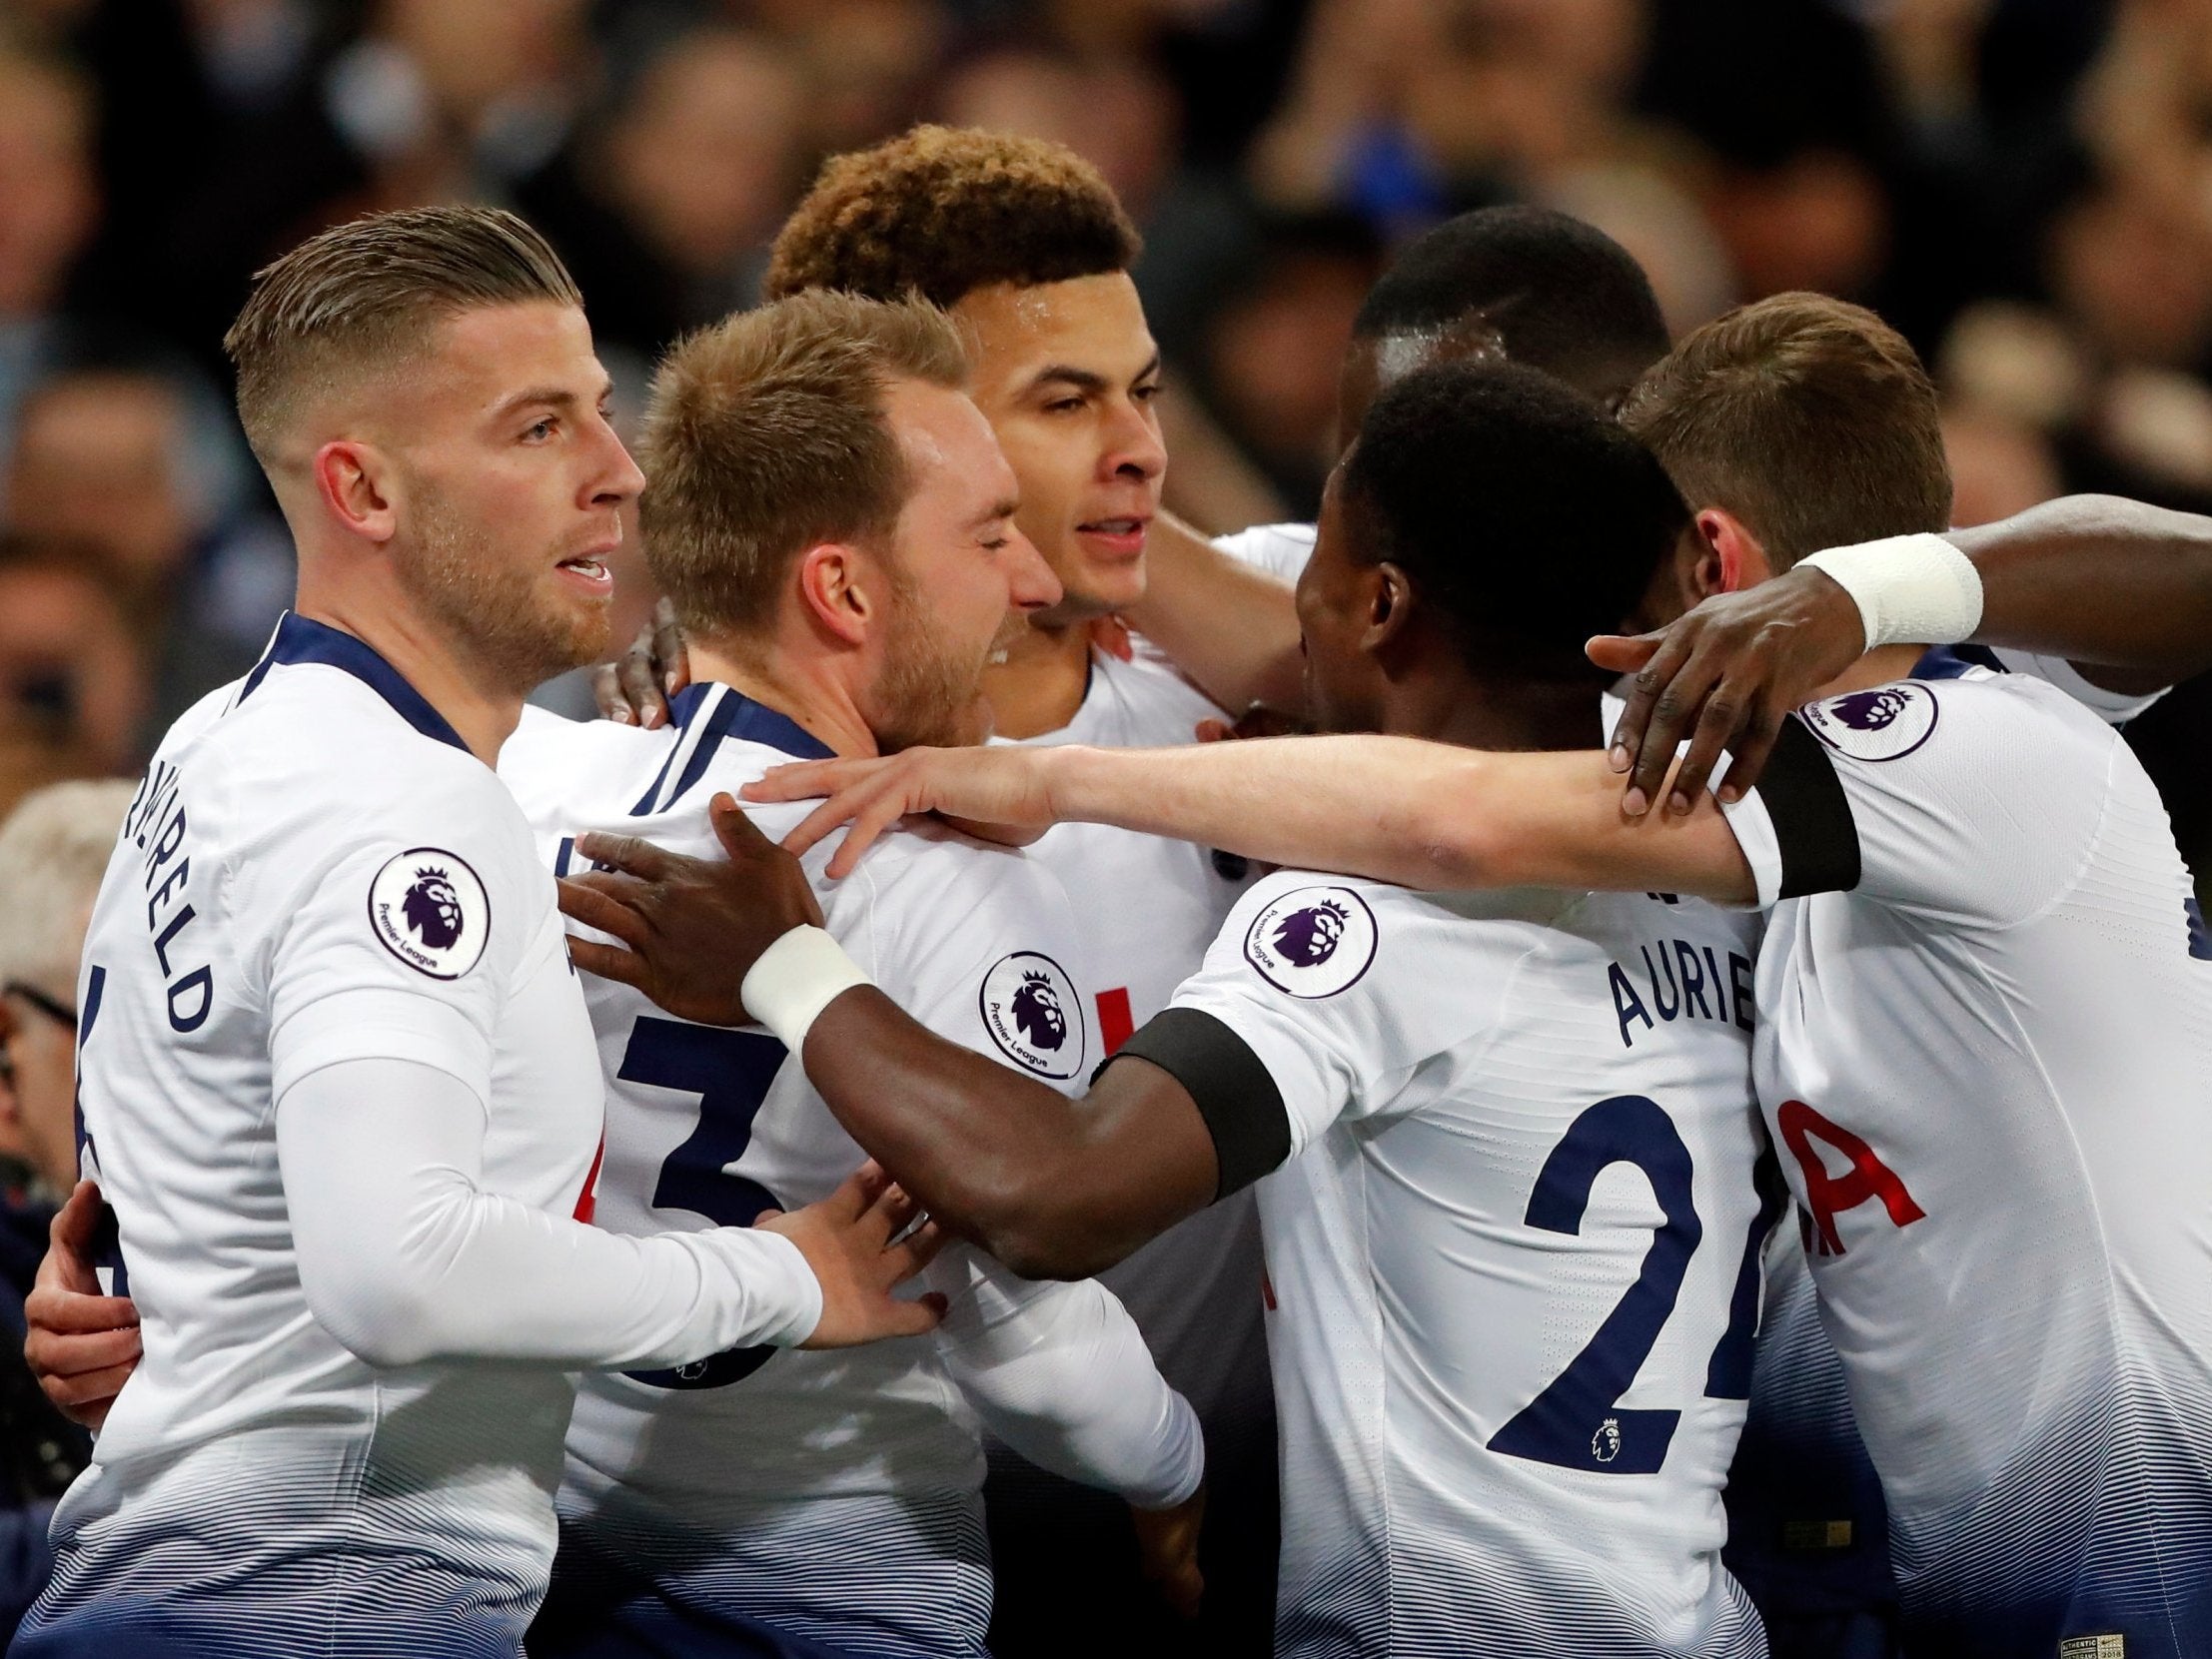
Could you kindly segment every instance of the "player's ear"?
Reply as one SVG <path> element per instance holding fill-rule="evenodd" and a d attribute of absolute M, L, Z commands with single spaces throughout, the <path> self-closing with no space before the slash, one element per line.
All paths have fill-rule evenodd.
<path fill-rule="evenodd" d="M 388 457 L 373 444 L 342 439 L 329 441 L 318 448 L 309 464 L 313 481 L 325 509 L 342 528 L 376 544 L 389 541 L 398 529 L 396 471 Z"/>
<path fill-rule="evenodd" d="M 865 644 L 872 628 L 879 628 L 888 597 L 886 572 L 859 549 L 844 543 L 818 543 L 800 554 L 797 567 L 798 602 L 809 621 L 841 643 L 856 648 Z"/>
<path fill-rule="evenodd" d="M 1762 582 L 1773 574 L 1773 568 L 1760 541 L 1741 520 L 1722 507 L 1705 507 L 1695 514 L 1694 527 L 1701 550 L 1692 573 L 1693 601 L 1719 593 L 1741 591 Z"/>
<path fill-rule="evenodd" d="M 1414 586 L 1402 568 L 1385 560 L 1363 574 L 1363 581 L 1369 585 L 1367 615 L 1361 638 L 1362 649 L 1372 653 L 1380 650 L 1404 633 L 1418 604 Z"/>

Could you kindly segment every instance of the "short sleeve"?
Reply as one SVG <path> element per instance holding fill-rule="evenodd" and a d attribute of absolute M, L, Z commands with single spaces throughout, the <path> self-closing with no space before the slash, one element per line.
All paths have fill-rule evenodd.
<path fill-rule="evenodd" d="M 942 1038 L 1003 1062 L 1070 1095 L 1080 1092 L 1099 1056 L 1081 939 L 1068 895 L 1051 872 L 1021 851 L 981 846 L 931 828 L 910 833 L 942 838 L 929 856 L 878 870 L 863 862 L 872 954 L 880 986 L 915 1020 Z M 832 909 L 832 932 L 851 926 Z"/>
<path fill-rule="evenodd" d="M 1936 684 L 1905 680 L 1810 703 L 1785 722 L 1757 787 L 1723 809 L 1754 874 L 1762 903 L 1820 892 L 1848 891 L 1945 925 L 2002 929 L 2037 915 L 2073 888 L 2101 825 L 2117 738 L 2045 683 L 1989 675 Z"/>
<path fill-rule="evenodd" d="M 399 1059 L 425 1065 L 461 1079 L 489 1104 L 495 1033 L 506 990 L 521 952 L 545 923 L 544 892 L 520 815 L 491 772 L 477 778 L 410 777 L 405 800 L 356 813 L 343 825 L 303 817 L 286 831 L 289 843 L 261 849 L 260 863 L 307 877 L 294 883 L 259 882 L 256 903 L 280 912 L 270 917 L 269 1021 L 273 1088 L 278 1098 L 302 1078 L 329 1065 L 361 1059 Z"/>
<path fill-rule="evenodd" d="M 1334 881 L 1310 874 L 1280 873 L 1257 885 L 1235 908 L 1199 971 L 1176 992 L 1170 1008 L 1134 1036 L 1121 1052 L 1167 1068 L 1190 1090 L 1215 1137 L 1227 1191 L 1296 1155 L 1342 1119 L 1369 1118 L 1391 1109 L 1411 1072 L 1490 1020 L 1506 976 L 1484 971 L 1479 946 L 1491 937 L 1435 901 L 1381 884 Z"/>

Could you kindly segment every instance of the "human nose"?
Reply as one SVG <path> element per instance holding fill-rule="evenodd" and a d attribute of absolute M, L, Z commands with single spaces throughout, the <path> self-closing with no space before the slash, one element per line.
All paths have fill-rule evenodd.
<path fill-rule="evenodd" d="M 611 425 L 602 417 L 597 417 L 598 434 L 603 450 L 590 493 L 593 504 L 611 503 L 617 505 L 637 498 L 645 483 L 641 470 Z"/>
<path fill-rule="evenodd" d="M 1013 529 L 1007 546 L 1010 607 L 1026 611 L 1039 610 L 1059 602 L 1063 595 L 1062 585 L 1034 544 L 1017 529 Z"/>
<path fill-rule="evenodd" d="M 1155 406 L 1123 398 L 1115 407 L 1107 449 L 1103 458 L 1108 476 L 1132 474 L 1149 481 L 1164 475 L 1167 457 Z"/>

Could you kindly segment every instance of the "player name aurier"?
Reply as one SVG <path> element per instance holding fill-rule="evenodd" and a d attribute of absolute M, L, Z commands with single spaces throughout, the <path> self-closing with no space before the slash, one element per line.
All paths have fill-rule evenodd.
<path fill-rule="evenodd" d="M 1755 1029 L 1751 960 L 1741 954 L 1683 940 L 1660 938 L 1639 946 L 1635 957 L 1608 963 L 1607 974 L 1624 1047 L 1632 1047 L 1636 1038 L 1677 1020 L 1692 1018 L 1732 1024 L 1747 1033 Z"/>
<path fill-rule="evenodd" d="M 123 834 L 143 855 L 143 880 L 148 893 L 147 924 L 166 989 L 167 1013 L 172 1028 L 181 1034 L 195 1031 L 205 1022 L 212 1007 L 212 971 L 205 962 L 193 963 L 200 954 L 190 930 L 197 914 L 189 899 L 191 860 L 184 850 L 188 824 L 180 792 L 181 772 L 168 762 L 157 760 L 143 779 L 124 821 Z"/>

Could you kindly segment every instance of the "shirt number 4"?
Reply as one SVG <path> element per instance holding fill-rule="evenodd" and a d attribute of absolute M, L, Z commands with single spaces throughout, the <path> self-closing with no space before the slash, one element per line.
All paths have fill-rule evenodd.
<path fill-rule="evenodd" d="M 1490 1450 L 1569 1468 L 1616 1474 L 1651 1474 L 1660 1469 L 1681 1412 L 1670 1409 L 1628 1409 L 1618 1404 L 1647 1360 L 1672 1310 L 1703 1230 L 1692 1204 L 1692 1158 L 1672 1120 L 1654 1101 L 1642 1096 L 1617 1096 L 1581 1113 L 1545 1162 L 1531 1193 L 1526 1224 L 1566 1236 L 1577 1236 L 1599 1174 L 1617 1162 L 1633 1164 L 1647 1176 L 1663 1214 L 1635 1281 L 1568 1368 L 1490 1438 Z M 1706 1397 L 1747 1399 L 1759 1297 L 1759 1257 L 1767 1234 L 1780 1213 L 1783 1192 L 1771 1154 L 1762 1154 L 1754 1176 L 1762 1202 L 1745 1240 L 1726 1328 L 1707 1365 Z"/>

